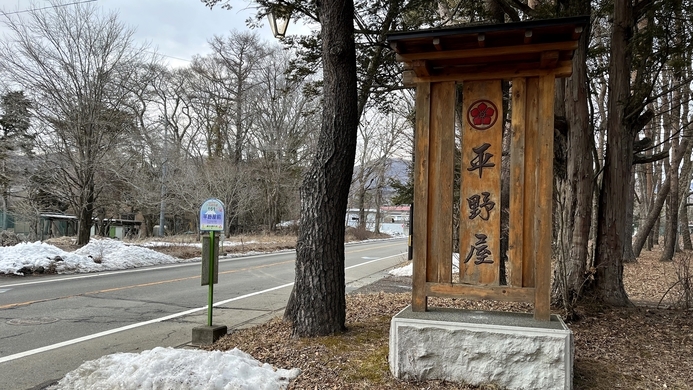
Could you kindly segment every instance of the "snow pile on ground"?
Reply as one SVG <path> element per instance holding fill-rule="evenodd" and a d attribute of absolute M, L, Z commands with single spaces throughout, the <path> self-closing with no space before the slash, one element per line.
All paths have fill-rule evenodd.
<path fill-rule="evenodd" d="M 19 271 L 26 267 L 32 270 L 43 268 L 48 272 L 51 267 L 59 268 L 63 270 L 66 268 L 71 268 L 80 262 L 84 261 L 83 256 L 75 255 L 48 244 L 39 242 L 34 242 L 30 243 L 21 243 L 14 246 L 4 247 L 0 247 L 0 273 L 21 275 L 25 272 Z"/>
<path fill-rule="evenodd" d="M 401 277 L 410 276 L 414 275 L 413 274 L 413 263 L 410 263 L 406 265 L 398 268 L 393 269 L 388 272 L 389 275 Z"/>
<path fill-rule="evenodd" d="M 101 265 L 103 268 L 93 270 L 134 268 L 158 264 L 163 264 L 180 262 L 180 259 L 145 248 L 133 245 L 127 245 L 120 241 L 108 239 L 102 239 L 96 240 L 92 239 L 88 244 L 80 248 L 73 253 L 83 255 L 96 259 L 101 259 Z"/>
<path fill-rule="evenodd" d="M 159 347 L 138 354 L 130 353 L 117 353 L 84 363 L 49 389 L 54 390 L 89 389 L 114 389 L 122 390 L 137 389 L 224 390 L 229 389 L 266 390 L 287 388 L 290 380 L 295 378 L 301 373 L 299 369 L 276 369 L 267 363 L 263 364 L 241 350 L 235 349 L 227 352 L 177 349 Z"/>
<path fill-rule="evenodd" d="M 165 263 L 174 263 L 186 261 L 150 249 L 132 245 L 127 245 L 117 240 L 105 239 L 92 239 L 90 243 L 73 252 L 66 252 L 52 245 L 40 242 L 24 243 L 8 247 L 0 247 L 0 273 L 21 275 L 32 272 L 39 273 L 47 272 L 70 273 L 105 271 L 139 267 Z"/>
<path fill-rule="evenodd" d="M 393 269 L 388 272 L 389 275 L 401 277 L 411 277 L 413 274 L 413 263 L 406 264 L 407 265 Z M 459 272 L 459 253 L 454 253 L 452 256 L 452 264 L 453 272 Z"/>

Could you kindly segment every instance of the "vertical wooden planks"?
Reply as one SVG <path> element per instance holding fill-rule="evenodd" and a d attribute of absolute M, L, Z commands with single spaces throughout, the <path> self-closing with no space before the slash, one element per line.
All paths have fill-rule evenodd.
<path fill-rule="evenodd" d="M 427 282 L 452 283 L 452 218 L 454 163 L 455 82 L 442 82 L 431 84 L 431 111 L 429 141 L 430 159 L 429 163 L 428 194 L 428 228 L 429 242 L 427 257 Z"/>
<path fill-rule="evenodd" d="M 500 181 L 502 146 L 502 106 L 502 93 L 500 80 L 493 81 L 469 81 L 464 83 L 464 91 L 461 115 L 463 119 L 461 148 L 460 237 L 460 278 L 463 283 L 471 283 L 483 285 L 497 285 L 499 280 L 500 248 Z"/>
<path fill-rule="evenodd" d="M 534 287 L 535 319 L 545 321 L 550 319 L 551 235 L 552 207 L 554 76 L 513 79 L 510 193 L 510 222 L 509 253 L 510 285 L 518 287 Z M 431 283 L 451 283 L 452 215 L 451 211 L 454 162 L 453 158 L 455 82 L 437 83 L 422 83 L 417 86 L 414 201 L 417 206 L 414 213 L 414 265 L 412 307 L 414 311 L 427 311 L 427 285 Z M 502 120 L 481 121 L 479 112 L 492 113 L 501 118 L 502 94 L 499 82 L 466 82 L 464 86 L 461 172 L 460 277 L 462 282 L 483 285 L 497 285 L 500 256 L 500 170 Z"/>
<path fill-rule="evenodd" d="M 539 78 L 527 78 L 526 83 L 525 159 L 524 176 L 524 186 L 523 215 L 527 217 L 523 219 L 523 239 L 522 256 L 523 260 L 522 277 L 522 287 L 534 287 L 535 283 L 535 262 L 536 252 L 533 244 L 535 240 L 535 234 L 534 229 L 535 225 L 536 203 L 538 158 L 537 141 L 539 114 Z"/>
<path fill-rule="evenodd" d="M 554 118 L 554 99 L 555 79 L 553 75 L 539 77 L 539 122 L 537 144 L 538 149 L 537 168 L 537 182 L 535 222 L 536 259 L 535 270 L 535 300 L 534 319 L 544 321 L 550 321 L 550 289 L 551 265 L 553 174 L 553 140 Z"/>
<path fill-rule="evenodd" d="M 523 223 L 525 216 L 523 207 L 525 166 L 525 130 L 526 108 L 526 78 L 514 78 L 512 82 L 512 101 L 510 160 L 510 192 L 509 215 L 509 236 L 508 257 L 509 285 L 517 287 L 522 287 L 523 271 Z"/>
<path fill-rule="evenodd" d="M 431 100 L 431 83 L 417 83 L 416 100 L 415 158 L 414 185 L 414 203 L 415 207 L 413 219 L 413 254 L 412 311 L 427 311 L 427 299 L 425 294 L 427 253 L 428 249 L 427 234 L 427 223 L 429 180 L 428 176 L 429 168 L 429 128 Z"/>

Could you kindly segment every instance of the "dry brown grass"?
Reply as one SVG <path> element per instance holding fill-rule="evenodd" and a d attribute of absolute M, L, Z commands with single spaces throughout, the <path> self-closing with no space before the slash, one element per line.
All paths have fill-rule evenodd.
<path fill-rule="evenodd" d="M 354 242 L 361 241 L 369 239 L 388 238 L 390 237 L 390 235 L 379 233 L 381 234 L 376 234 L 372 232 L 365 229 L 359 228 L 347 227 L 345 233 L 345 242 Z"/>
<path fill-rule="evenodd" d="M 50 238 L 43 241 L 46 243 L 55 246 L 66 251 L 74 251 L 80 247 L 76 244 L 76 237 L 63 236 L 65 237 L 58 237 Z"/>
<path fill-rule="evenodd" d="M 292 235 L 272 234 L 260 234 L 256 235 L 237 235 L 225 238 L 223 243 L 220 247 L 220 255 L 224 255 L 248 253 L 263 253 L 274 252 L 282 250 L 294 249 L 296 244 L 296 236 Z M 187 235 L 182 235 L 133 240 L 128 242 L 136 244 L 140 244 L 153 241 L 164 242 L 169 245 L 163 246 L 152 247 L 153 250 L 183 259 L 188 259 L 202 256 L 200 247 L 192 244 L 199 244 L 201 240 L 200 236 L 196 234 L 189 234 Z"/>
<path fill-rule="evenodd" d="M 226 238 L 221 248 L 221 254 L 225 255 L 249 253 L 264 253 L 295 249 L 297 239 L 296 235 L 291 234 L 271 233 L 266 234 L 246 235 L 236 235 Z M 200 242 L 200 236 L 193 234 L 188 235 L 168 236 L 161 238 L 148 239 L 147 241 L 160 241 L 169 243 L 169 246 L 155 247 L 151 249 L 179 258 L 187 259 L 201 256 L 200 248 L 189 245 Z M 386 234 L 375 234 L 371 232 L 352 228 L 348 228 L 345 235 L 345 242 L 353 242 L 377 238 L 389 238 L 390 236 Z M 132 243 L 139 243 L 144 242 L 144 240 L 136 240 Z"/>
<path fill-rule="evenodd" d="M 693 389 L 693 312 L 654 307 L 664 293 L 674 281 L 673 263 L 658 262 L 658 253 L 644 253 L 637 263 L 625 265 L 625 283 L 627 291 L 635 302 L 647 305 L 624 309 L 589 306 L 580 306 L 581 319 L 570 324 L 575 340 L 574 389 L 578 390 L 591 389 Z M 387 359 L 389 325 L 391 317 L 410 303 L 410 293 L 386 293 L 378 290 L 392 291 L 392 286 L 404 284 L 407 278 L 399 278 L 393 283 L 384 282 L 368 286 L 347 297 L 347 331 L 339 335 L 309 339 L 292 339 L 290 325 L 278 319 L 253 328 L 237 330 L 219 341 L 211 348 L 225 350 L 237 347 L 251 354 L 258 359 L 283 368 L 299 367 L 303 373 L 289 385 L 294 389 L 475 389 L 467 385 L 432 381 L 418 383 L 399 381 L 390 374 Z M 531 305 L 496 302 L 480 302 L 445 299 L 431 300 L 431 306 L 451 306 L 479 310 L 531 311 Z M 498 389 L 493 384 L 480 388 L 485 390 Z"/>
<path fill-rule="evenodd" d="M 226 238 L 221 248 L 221 254 L 226 255 L 250 253 L 265 253 L 295 249 L 297 238 L 295 234 L 285 234 L 279 232 L 273 233 L 246 235 L 236 235 Z M 201 243 L 201 236 L 197 234 L 180 235 L 127 240 L 125 241 L 136 245 L 151 241 L 166 242 L 167 246 L 152 247 L 151 249 L 182 259 L 189 259 L 201 256 L 201 248 L 191 245 Z M 347 228 L 345 236 L 345 242 L 355 242 L 368 239 L 389 238 L 388 234 L 376 234 L 372 232 L 353 228 Z M 75 243 L 75 237 L 60 237 L 45 240 L 45 242 L 67 251 L 73 251 L 79 248 Z"/>

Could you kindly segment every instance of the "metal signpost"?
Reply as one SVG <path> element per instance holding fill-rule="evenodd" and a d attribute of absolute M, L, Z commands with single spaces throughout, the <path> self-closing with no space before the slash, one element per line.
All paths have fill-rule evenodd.
<path fill-rule="evenodd" d="M 208 273 L 207 283 L 209 287 L 208 298 L 208 326 L 212 326 L 213 300 L 213 286 L 215 282 L 215 275 L 218 270 L 215 269 L 215 252 L 216 244 L 214 240 L 215 236 L 215 232 L 224 230 L 224 205 L 219 199 L 207 199 L 200 208 L 200 231 L 204 232 L 208 231 L 210 235 L 208 255 L 207 259 L 209 263 L 207 267 Z M 202 276 L 202 285 L 205 285 L 205 275 Z M 203 270 L 205 268 L 203 263 Z"/>

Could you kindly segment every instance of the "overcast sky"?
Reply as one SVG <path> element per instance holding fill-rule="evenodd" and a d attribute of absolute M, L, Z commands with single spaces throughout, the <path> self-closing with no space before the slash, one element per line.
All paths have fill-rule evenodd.
<path fill-rule="evenodd" d="M 231 30 L 244 31 L 249 30 L 245 23 L 246 18 L 256 15 L 255 3 L 245 0 L 230 0 L 234 9 L 226 10 L 218 6 L 211 10 L 199 0 L 96 0 L 94 4 L 104 10 L 118 12 L 121 21 L 136 29 L 135 38 L 139 43 L 147 41 L 160 54 L 171 57 L 164 57 L 173 66 L 186 65 L 193 55 L 209 53 L 207 40 L 215 35 L 227 35 Z M 47 0 L 0 0 L 0 10 L 9 13 L 29 9 L 33 5 L 37 7 L 50 6 Z M 263 27 L 255 30 L 264 41 L 275 41 L 266 20 Z M 85 0 L 64 0 L 66 4 Z M 296 30 L 296 26 L 289 25 L 289 33 Z"/>

